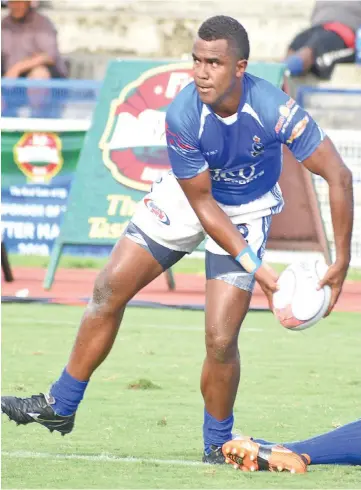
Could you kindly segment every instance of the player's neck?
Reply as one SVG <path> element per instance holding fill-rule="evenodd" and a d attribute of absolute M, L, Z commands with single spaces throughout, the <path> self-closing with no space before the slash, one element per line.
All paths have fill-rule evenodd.
<path fill-rule="evenodd" d="M 219 101 L 215 105 L 211 106 L 212 110 L 219 116 L 223 118 L 228 117 L 236 113 L 237 113 L 240 104 L 242 99 L 243 91 L 243 83 L 237 83 L 228 94 L 227 94 Z"/>

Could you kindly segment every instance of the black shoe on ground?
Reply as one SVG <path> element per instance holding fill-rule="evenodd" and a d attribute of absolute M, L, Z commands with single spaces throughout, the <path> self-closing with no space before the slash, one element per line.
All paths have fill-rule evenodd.
<path fill-rule="evenodd" d="M 68 416 L 57 415 L 51 407 L 55 400 L 51 395 L 46 395 L 42 394 L 34 395 L 29 398 L 22 398 L 10 396 L 1 396 L 1 410 L 8 416 L 10 420 L 15 421 L 19 425 L 24 425 L 35 422 L 41 424 L 52 432 L 55 430 L 61 433 L 62 436 L 71 432 L 74 426 L 75 414 Z"/>
<path fill-rule="evenodd" d="M 210 464 L 225 464 L 225 458 L 222 452 L 222 447 L 211 445 L 210 449 L 211 449 L 210 453 L 208 454 L 204 454 L 202 459 L 203 463 Z"/>

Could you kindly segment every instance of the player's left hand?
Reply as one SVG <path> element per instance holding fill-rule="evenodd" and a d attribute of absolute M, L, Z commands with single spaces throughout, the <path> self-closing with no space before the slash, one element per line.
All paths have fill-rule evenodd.
<path fill-rule="evenodd" d="M 329 267 L 324 277 L 319 283 L 318 290 L 327 285 L 331 287 L 331 298 L 330 305 L 325 315 L 325 317 L 329 315 L 333 309 L 336 303 L 341 292 L 342 288 L 347 272 L 349 266 L 349 262 L 341 262 L 336 260 L 336 262 Z"/>

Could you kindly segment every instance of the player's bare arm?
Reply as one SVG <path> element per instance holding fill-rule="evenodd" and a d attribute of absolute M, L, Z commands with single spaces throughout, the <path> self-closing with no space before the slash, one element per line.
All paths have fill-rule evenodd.
<path fill-rule="evenodd" d="M 304 160 L 303 165 L 313 173 L 319 175 L 325 179 L 329 186 L 329 196 L 335 242 L 336 254 L 336 258 L 335 262 L 328 270 L 320 285 L 321 288 L 327 283 L 332 289 L 332 294 L 331 303 L 327 315 L 331 312 L 341 292 L 342 286 L 348 270 L 351 254 L 351 241 L 353 222 L 353 196 L 352 175 L 351 171 L 347 168 L 330 139 L 326 137 L 312 154 L 311 156 Z"/>
<path fill-rule="evenodd" d="M 178 179 L 179 183 L 187 198 L 198 217 L 206 233 L 211 237 L 226 251 L 232 256 L 236 258 L 242 251 L 248 248 L 248 244 L 233 224 L 230 219 L 219 206 L 212 195 L 212 188 L 209 170 L 207 169 L 191 179 Z M 255 278 L 259 283 L 267 297 L 267 298 L 272 309 L 272 295 L 277 289 L 276 276 L 273 270 L 269 266 L 265 267 L 261 265 L 255 270 Z M 240 262 L 247 269 L 247 263 L 243 264 L 241 258 Z"/>

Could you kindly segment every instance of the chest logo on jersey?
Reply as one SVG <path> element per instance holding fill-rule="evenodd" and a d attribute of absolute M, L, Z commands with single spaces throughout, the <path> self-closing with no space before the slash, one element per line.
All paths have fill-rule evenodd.
<path fill-rule="evenodd" d="M 264 169 L 260 170 L 257 174 L 257 164 L 253 164 L 246 168 L 242 169 L 233 171 L 227 171 L 219 169 L 210 169 L 211 179 L 216 182 L 226 182 L 234 184 L 242 185 L 246 185 L 264 175 Z"/>
<path fill-rule="evenodd" d="M 257 136 L 256 135 L 253 137 L 253 141 L 251 154 L 253 157 L 257 157 L 258 156 L 264 152 L 264 146 L 262 142 L 261 144 L 261 139 Z"/>
<path fill-rule="evenodd" d="M 189 63 L 176 63 L 174 64 L 157 66 L 147 71 L 140 72 L 138 77 L 130 81 L 122 87 L 119 96 L 112 100 L 108 109 L 109 113 L 108 118 L 99 146 L 102 151 L 103 162 L 115 180 L 127 187 L 142 191 L 148 191 L 153 181 L 160 177 L 170 169 L 166 146 L 165 123 L 166 109 L 175 96 L 192 80 L 192 71 Z M 124 73 L 127 73 L 126 67 Z"/>

